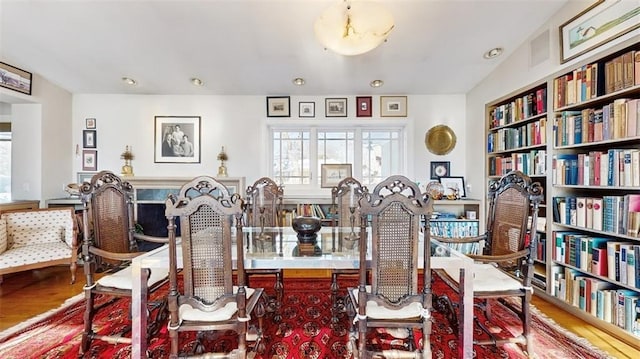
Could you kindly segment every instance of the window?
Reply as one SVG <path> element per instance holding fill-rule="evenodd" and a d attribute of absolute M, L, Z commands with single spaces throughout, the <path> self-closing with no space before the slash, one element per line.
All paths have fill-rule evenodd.
<path fill-rule="evenodd" d="M 365 185 L 372 185 L 393 174 L 403 173 L 402 162 L 404 155 L 404 127 L 393 127 L 395 128 L 369 126 L 365 128 L 355 127 L 326 128 L 309 126 L 300 126 L 294 129 L 274 126 L 270 128 L 272 148 L 273 178 L 283 185 L 300 185 L 312 187 L 320 187 L 320 181 L 321 165 L 325 163 L 351 163 L 353 168 L 353 176 L 361 181 Z"/>
<path fill-rule="evenodd" d="M 6 201 L 11 200 L 11 123 L 0 123 L 0 201 Z"/>

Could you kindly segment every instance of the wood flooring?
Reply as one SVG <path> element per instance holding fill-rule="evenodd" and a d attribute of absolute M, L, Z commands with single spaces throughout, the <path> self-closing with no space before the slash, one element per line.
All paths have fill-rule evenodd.
<path fill-rule="evenodd" d="M 4 282 L 0 285 L 0 331 L 6 329 L 34 316 L 59 307 L 67 299 L 82 292 L 84 281 L 81 268 L 77 273 L 78 277 L 75 284 L 70 285 L 70 273 L 68 267 L 58 266 L 39 270 L 28 271 L 4 276 Z M 568 330 L 586 339 L 594 345 L 609 353 L 613 357 L 620 359 L 640 358 L 640 352 L 632 347 L 551 304 L 536 296 L 532 302 L 539 310 Z"/>

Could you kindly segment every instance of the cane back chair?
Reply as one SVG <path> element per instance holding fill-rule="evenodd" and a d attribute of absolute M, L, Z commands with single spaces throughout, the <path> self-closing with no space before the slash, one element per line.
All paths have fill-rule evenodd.
<path fill-rule="evenodd" d="M 261 299 L 263 288 L 250 288 L 245 285 L 242 223 L 243 209 L 243 202 L 238 193 L 231 195 L 225 186 L 211 177 L 201 176 L 193 179 L 182 186 L 177 196 L 171 194 L 166 201 L 166 216 L 168 220 L 170 270 L 169 275 L 170 288 L 168 298 L 170 317 L 168 329 L 171 343 L 170 358 L 185 357 L 191 355 L 202 357 L 230 357 L 245 358 L 247 354 L 248 321 L 253 313 L 258 317 L 258 334 L 256 348 L 260 346 L 262 323 L 264 308 Z M 238 336 L 238 348 L 226 353 L 204 353 L 212 348 L 205 348 L 203 341 L 208 331 L 224 331 L 233 330 Z M 179 342 L 179 332 L 194 331 L 198 332 L 192 352 L 185 353 Z M 182 271 L 183 284 L 179 286 L 178 279 L 179 268 L 177 256 L 176 217 L 179 218 L 181 231 Z M 233 268 L 234 252 L 237 269 L 237 286 L 233 282 Z"/>
<path fill-rule="evenodd" d="M 336 251 L 336 244 L 339 251 L 352 249 L 357 245 L 357 241 L 360 224 L 360 220 L 359 201 L 366 189 L 358 180 L 352 177 L 347 177 L 340 181 L 336 186 L 331 189 L 332 200 L 330 209 L 331 213 L 332 239 L 332 249 Z M 332 269 L 331 286 L 332 320 L 334 324 L 338 322 L 340 313 L 344 312 L 346 303 L 345 298 L 337 296 L 340 290 L 338 281 L 338 277 L 343 276 L 350 276 L 355 277 L 359 274 L 357 269 Z"/>
<path fill-rule="evenodd" d="M 254 235 L 254 250 L 261 251 L 274 252 L 277 250 L 282 254 L 282 229 L 283 223 L 282 219 L 283 201 L 284 192 L 283 187 L 277 184 L 271 179 L 267 177 L 262 177 L 246 188 L 246 196 L 245 213 L 247 225 L 256 228 L 260 228 L 260 234 L 267 236 L 265 240 L 257 240 Z M 279 268 L 270 269 L 266 268 L 253 268 L 251 269 L 246 269 L 248 284 L 250 286 L 250 277 L 260 275 L 273 275 L 275 278 L 274 286 L 275 296 L 266 296 L 268 303 L 267 310 L 274 315 L 274 321 L 281 322 L 281 316 L 280 312 L 284 290 L 283 279 L 283 269 Z"/>
<path fill-rule="evenodd" d="M 503 304 L 517 315 L 522 324 L 522 334 L 500 338 L 482 322 L 476 321 L 489 338 L 485 340 L 475 339 L 473 344 L 486 345 L 500 345 L 508 343 L 518 343 L 530 357 L 533 353 L 532 339 L 530 330 L 531 326 L 530 304 L 532 293 L 531 281 L 533 276 L 533 268 L 537 236 L 535 228 L 539 206 L 543 198 L 543 189 L 538 182 L 532 182 L 530 178 L 519 171 L 512 171 L 500 179 L 490 184 L 488 194 L 488 205 L 487 232 L 480 236 L 469 238 L 445 238 L 432 236 L 433 239 L 446 243 L 467 243 L 484 241 L 483 255 L 468 255 L 475 260 L 473 267 L 473 296 L 477 304 L 484 312 L 487 319 L 491 321 L 491 305 L 496 301 Z M 460 291 L 460 277 L 454 270 L 438 269 L 433 271 L 455 290 Z M 445 312 L 461 305 L 452 305 L 446 297 L 438 297 L 436 307 Z M 446 316 L 453 320 L 452 326 L 457 330 L 456 315 Z M 506 298 L 510 297 L 519 298 L 519 306 Z M 532 230 L 527 229 L 530 220 L 532 224 Z"/>
<path fill-rule="evenodd" d="M 84 328 L 80 350 L 81 355 L 90 349 L 92 340 L 100 340 L 112 343 L 131 342 L 131 338 L 123 336 L 132 328 L 126 327 L 119 333 L 96 333 L 93 329 L 93 319 L 102 306 L 96 306 L 96 295 L 101 294 L 116 297 L 130 297 L 132 289 L 132 274 L 129 266 L 131 259 L 143 253 L 138 251 L 136 238 L 161 243 L 167 243 L 169 239 L 141 235 L 136 233 L 133 219 L 132 186 L 110 171 L 101 171 L 92 177 L 91 181 L 81 184 L 80 190 L 83 206 L 83 232 L 82 255 L 86 284 L 84 288 L 85 299 Z M 168 270 L 146 271 L 147 278 L 148 294 L 167 281 Z M 160 307 L 154 320 L 150 315 L 149 333 L 156 333 L 162 321 L 166 319 L 166 306 L 152 303 L 152 307 Z M 98 280 L 97 273 L 103 273 Z"/>
<path fill-rule="evenodd" d="M 402 354 L 392 351 L 380 352 L 379 348 L 371 347 L 366 341 L 368 328 L 396 328 L 405 332 L 408 347 L 405 353 L 414 357 L 431 358 L 430 344 L 432 299 L 429 245 L 421 244 L 420 236 L 424 235 L 424 243 L 429 243 L 429 221 L 433 211 L 431 199 L 426 195 L 421 194 L 416 184 L 404 176 L 396 175 L 389 177 L 378 184 L 371 193 L 366 192 L 360 202 L 360 213 L 361 219 L 360 238 L 367 238 L 367 225 L 369 216 L 370 226 L 371 263 L 369 269 L 367 263 L 367 241 L 359 240 L 359 287 L 349 289 L 350 298 L 357 311 L 355 320 L 358 336 L 357 357 L 368 358 L 378 355 L 385 357 Z M 414 329 L 421 329 L 423 340 L 422 348 L 414 346 Z M 371 287 L 367 286 L 367 270 L 371 272 Z M 419 291 L 419 284 L 423 284 L 423 289 Z"/>

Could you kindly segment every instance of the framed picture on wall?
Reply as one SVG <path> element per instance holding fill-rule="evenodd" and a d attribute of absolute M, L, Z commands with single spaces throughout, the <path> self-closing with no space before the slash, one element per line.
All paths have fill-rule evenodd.
<path fill-rule="evenodd" d="M 31 95 L 32 89 L 32 73 L 26 71 L 21 69 L 2 62 L 0 62 L 0 75 L 2 75 L 0 78 L 0 86 L 11 90 L 23 93 L 27 95 Z"/>
<path fill-rule="evenodd" d="M 459 197 L 466 197 L 464 181 L 463 177 L 454 176 L 448 177 L 443 176 L 438 179 L 444 188 L 444 197 L 448 196 L 453 195 L 457 192 Z"/>
<path fill-rule="evenodd" d="M 267 98 L 267 117 L 290 117 L 290 96 L 271 96 Z"/>
<path fill-rule="evenodd" d="M 330 188 L 336 186 L 339 182 L 345 178 L 352 176 L 352 164 L 321 164 L 321 188 Z"/>
<path fill-rule="evenodd" d="M 96 130 L 83 130 L 83 147 L 86 148 L 97 148 L 97 141 L 96 134 L 97 136 Z"/>
<path fill-rule="evenodd" d="M 200 163 L 201 153 L 201 116 L 155 116 L 154 163 Z"/>
<path fill-rule="evenodd" d="M 97 171 L 97 150 L 83 150 L 82 155 L 82 170 L 85 171 Z"/>
<path fill-rule="evenodd" d="M 356 104 L 357 108 L 356 115 L 358 117 L 371 117 L 372 115 L 372 97 L 370 96 L 358 96 L 360 97 L 356 97 Z"/>
<path fill-rule="evenodd" d="M 86 128 L 89 129 L 95 129 L 96 127 L 96 119 L 94 118 L 86 118 L 85 120 L 86 124 Z"/>
<path fill-rule="evenodd" d="M 383 117 L 407 117 L 407 96 L 381 96 L 380 99 L 381 103 L 380 116 Z"/>
<path fill-rule="evenodd" d="M 77 183 L 80 184 L 84 183 L 85 182 L 90 182 L 92 178 L 96 173 L 97 172 L 77 172 Z"/>
<path fill-rule="evenodd" d="M 299 102 L 299 117 L 315 117 L 315 102 Z"/>
<path fill-rule="evenodd" d="M 434 179 L 436 180 L 444 176 L 449 176 L 450 174 L 450 162 L 448 161 L 434 161 L 430 162 L 430 179 Z"/>
<path fill-rule="evenodd" d="M 347 117 L 347 98 L 325 98 L 325 117 Z"/>

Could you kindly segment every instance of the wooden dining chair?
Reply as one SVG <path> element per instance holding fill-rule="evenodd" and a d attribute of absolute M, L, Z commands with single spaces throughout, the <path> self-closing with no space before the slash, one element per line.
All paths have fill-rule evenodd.
<path fill-rule="evenodd" d="M 357 310 L 355 321 L 357 328 L 357 341 L 355 357 L 364 358 L 379 355 L 383 357 L 401 357 L 408 354 L 412 357 L 432 358 L 430 345 L 432 300 L 431 286 L 430 245 L 419 245 L 424 234 L 424 243 L 429 243 L 429 221 L 433 211 L 432 202 L 428 195 L 423 195 L 416 184 L 404 176 L 396 175 L 389 177 L 378 184 L 371 193 L 366 192 L 360 202 L 360 213 L 361 219 L 360 238 L 367 238 L 367 223 L 370 223 L 370 248 L 365 240 L 359 241 L 359 287 L 349 289 L 350 299 Z M 407 351 L 384 351 L 366 342 L 369 328 L 391 328 L 404 335 Z M 414 328 L 422 332 L 422 347 L 414 345 Z M 367 250 L 372 254 L 370 264 L 367 263 Z M 367 281 L 368 271 L 371 277 L 370 286 Z M 422 283 L 423 289 L 418 288 Z"/>
<path fill-rule="evenodd" d="M 131 342 L 131 338 L 124 335 L 132 329 L 126 326 L 121 333 L 101 333 L 94 327 L 93 319 L 102 306 L 96 306 L 96 296 L 103 295 L 114 297 L 131 297 L 132 287 L 132 273 L 129 265 L 131 260 L 142 253 L 137 248 L 137 238 L 160 243 L 168 243 L 168 238 L 160 238 L 142 235 L 135 232 L 132 198 L 133 186 L 110 171 L 101 171 L 93 176 L 90 182 L 82 182 L 79 189 L 83 205 L 83 229 L 82 256 L 86 283 L 84 287 L 85 301 L 84 327 L 80 349 L 81 354 L 89 351 L 92 340 L 100 340 L 112 343 Z M 166 318 L 166 306 L 162 303 L 151 303 L 152 309 L 159 308 L 155 318 L 150 315 L 148 332 L 153 334 L 163 325 Z M 168 267 L 167 270 L 146 271 L 149 294 L 167 282 Z"/>
<path fill-rule="evenodd" d="M 194 356 L 201 357 L 223 357 L 246 358 L 248 354 L 248 323 L 254 314 L 258 319 L 257 335 L 254 351 L 261 351 L 262 317 L 265 311 L 262 300 L 263 288 L 248 288 L 244 271 L 243 220 L 243 201 L 238 194 L 231 195 L 224 185 L 209 176 L 199 176 L 184 184 L 177 195 L 170 194 L 166 202 L 166 214 L 169 224 L 169 259 L 170 263 L 169 278 L 170 285 L 168 298 L 170 318 L 168 327 L 171 346 L 170 358 Z M 206 332 L 233 330 L 237 335 L 238 347 L 229 352 L 213 353 L 202 342 Z M 179 332 L 198 331 L 195 344 L 188 353 L 180 346 Z M 181 241 L 177 244 L 176 233 L 176 218 L 180 219 Z M 182 248 L 182 270 L 178 266 L 176 245 Z M 238 284 L 234 284 L 233 265 L 234 252 Z M 182 286 L 178 281 L 179 272 L 182 276 Z"/>
<path fill-rule="evenodd" d="M 533 355 L 533 343 L 531 335 L 531 323 L 530 304 L 533 290 L 531 286 L 537 239 L 535 225 L 538 215 L 539 206 L 543 199 L 543 190 L 542 186 L 520 171 L 513 171 L 489 185 L 488 200 L 489 207 L 487 221 L 487 231 L 483 235 L 470 238 L 447 238 L 431 236 L 442 243 L 470 243 L 484 241 L 483 255 L 467 255 L 475 260 L 472 270 L 473 278 L 473 295 L 476 305 L 482 310 L 489 321 L 492 319 L 491 308 L 494 303 L 500 303 L 515 313 L 521 322 L 522 330 L 519 335 L 497 336 L 484 322 L 476 321 L 488 336 L 488 340 L 475 338 L 474 344 L 483 345 L 502 345 L 508 343 L 518 343 L 529 356 Z M 461 303 L 451 303 L 446 296 L 438 296 L 437 307 L 445 313 L 455 331 L 459 330 L 458 316 L 449 314 L 450 310 L 461 307 Z M 460 294 L 461 289 L 459 274 L 455 271 L 444 269 L 437 269 L 433 271 Z M 515 303 L 509 298 L 516 298 L 520 303 Z M 531 229 L 527 226 L 530 220 L 533 224 Z"/>

